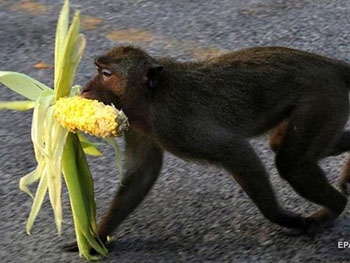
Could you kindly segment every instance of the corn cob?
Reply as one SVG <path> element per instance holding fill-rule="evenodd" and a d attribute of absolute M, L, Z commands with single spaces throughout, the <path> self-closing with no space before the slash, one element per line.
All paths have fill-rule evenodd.
<path fill-rule="evenodd" d="M 71 97 L 61 98 L 56 102 L 55 109 L 55 116 L 59 123 L 68 130 L 72 132 L 79 130 L 94 136 L 103 138 L 110 137 L 122 136 L 123 133 L 129 126 L 126 115 L 121 111 L 119 111 L 112 105 L 106 105 L 96 100 L 85 99 L 79 96 L 75 96 Z"/>

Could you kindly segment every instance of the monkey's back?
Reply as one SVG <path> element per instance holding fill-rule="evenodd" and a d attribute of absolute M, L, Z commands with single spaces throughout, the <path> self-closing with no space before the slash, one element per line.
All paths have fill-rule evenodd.
<path fill-rule="evenodd" d="M 264 132 L 289 116 L 290 112 L 302 99 L 315 97 L 315 93 L 319 97 L 330 98 L 334 96 L 347 96 L 348 88 L 350 81 L 350 66 L 344 62 L 308 52 L 284 47 L 255 47 L 228 53 L 208 60 L 195 63 L 175 63 L 171 61 L 165 62 L 164 75 L 160 84 L 163 91 L 172 95 L 165 100 L 159 100 L 166 105 L 161 105 L 162 111 L 166 108 L 170 115 L 173 111 L 174 118 L 179 113 L 179 109 L 192 115 L 192 119 L 200 120 L 202 115 L 206 115 L 206 120 L 220 122 L 223 126 L 235 129 L 247 136 L 253 136 Z"/>

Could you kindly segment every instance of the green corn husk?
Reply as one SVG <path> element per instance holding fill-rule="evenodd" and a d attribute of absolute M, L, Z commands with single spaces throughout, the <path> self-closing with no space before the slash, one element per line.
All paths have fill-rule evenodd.
<path fill-rule="evenodd" d="M 96 209 L 94 199 L 93 182 L 85 154 L 97 156 L 102 155 L 95 146 L 79 133 L 75 134 L 69 132 L 58 123 L 54 116 L 55 108 L 55 102 L 62 97 L 75 95 L 77 88 L 72 87 L 77 66 L 81 59 L 85 45 L 85 37 L 79 33 L 79 12 L 76 12 L 69 28 L 69 0 L 65 0 L 57 23 L 55 50 L 55 71 L 54 90 L 40 82 L 20 73 L 0 71 L 0 82 L 14 91 L 29 99 L 29 101 L 5 102 L 0 102 L 0 109 L 17 110 L 26 110 L 34 108 L 31 133 L 35 156 L 38 164 L 35 170 L 22 177 L 19 184 L 20 188 L 34 199 L 26 227 L 27 233 L 29 234 L 40 209 L 47 191 L 54 213 L 56 226 L 59 234 L 61 233 L 62 215 L 61 201 L 62 173 L 67 186 L 70 200 L 79 252 L 79 254 L 89 260 L 98 259 L 90 254 L 91 247 L 101 255 L 107 255 L 107 250 L 97 236 L 96 217 Z M 35 195 L 29 191 L 28 186 L 39 180 Z M 117 155 L 117 166 L 121 171 L 121 158 Z M 108 140 L 111 145 L 116 149 L 116 144 Z M 115 153 L 120 154 L 117 148 Z"/>
<path fill-rule="evenodd" d="M 91 260 L 97 258 L 90 255 L 90 247 L 94 248 L 99 253 L 105 256 L 108 252 L 104 245 L 97 236 L 96 215 L 96 209 L 94 200 L 93 183 L 89 168 L 83 151 L 77 135 L 69 132 L 66 142 L 63 154 L 62 167 L 64 177 L 69 190 L 74 189 L 74 195 L 70 192 L 70 201 L 71 203 L 75 229 L 79 251 L 80 254 Z"/>

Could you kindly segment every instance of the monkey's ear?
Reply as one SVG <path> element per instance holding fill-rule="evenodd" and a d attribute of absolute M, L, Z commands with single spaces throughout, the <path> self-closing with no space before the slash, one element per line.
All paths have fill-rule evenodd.
<path fill-rule="evenodd" d="M 146 86 L 151 89 L 155 89 L 157 85 L 161 75 L 162 71 L 164 67 L 162 65 L 156 64 L 151 64 L 151 66 L 147 69 L 146 78 Z"/>

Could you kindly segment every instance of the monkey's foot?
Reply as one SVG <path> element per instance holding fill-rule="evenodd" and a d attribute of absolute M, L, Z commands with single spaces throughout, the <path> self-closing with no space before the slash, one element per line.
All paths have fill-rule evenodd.
<path fill-rule="evenodd" d="M 312 239 L 314 239 L 316 235 L 316 234 L 320 233 L 326 229 L 332 227 L 337 217 L 335 214 L 330 211 L 326 209 L 320 209 L 320 210 L 316 212 L 310 216 L 306 218 L 308 226 L 306 230 L 306 234 Z"/>

